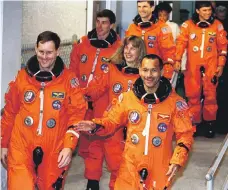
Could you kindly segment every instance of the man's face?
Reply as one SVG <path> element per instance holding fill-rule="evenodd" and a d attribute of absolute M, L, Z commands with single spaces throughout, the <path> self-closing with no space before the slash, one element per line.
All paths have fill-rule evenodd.
<path fill-rule="evenodd" d="M 226 18 L 226 12 L 218 12 L 217 14 L 216 12 L 216 16 L 220 21 L 224 21 Z"/>
<path fill-rule="evenodd" d="M 138 5 L 138 13 L 142 19 L 144 19 L 148 21 L 149 21 L 150 17 L 151 19 L 152 13 L 154 10 L 154 6 L 151 7 L 149 3 L 147 2 L 138 2 L 137 7 Z"/>
<path fill-rule="evenodd" d="M 127 63 L 133 63 L 137 62 L 139 55 L 139 49 L 133 46 L 131 40 L 124 48 L 124 57 Z"/>
<path fill-rule="evenodd" d="M 35 47 L 35 49 L 36 53 L 40 68 L 43 71 L 51 71 L 54 66 L 56 59 L 56 58 L 59 54 L 58 48 L 56 51 L 55 45 L 53 41 L 49 41 L 44 43 L 39 42 L 38 45 L 38 47 Z"/>
<path fill-rule="evenodd" d="M 203 7 L 199 9 L 196 9 L 196 11 L 199 15 L 200 22 L 201 21 L 205 21 L 209 19 L 211 17 L 212 13 L 212 8 L 210 7 Z"/>
<path fill-rule="evenodd" d="M 159 11 L 158 14 L 158 18 L 160 21 L 165 22 L 168 20 L 169 16 L 168 12 L 163 10 L 164 11 Z"/>
<path fill-rule="evenodd" d="M 99 37 L 105 36 L 109 36 L 108 35 L 113 26 L 113 24 L 111 24 L 108 17 L 97 17 L 96 22 L 96 29 L 97 35 L 99 40 L 100 39 Z"/>
<path fill-rule="evenodd" d="M 149 89 L 157 88 L 158 87 L 161 76 L 161 71 L 159 65 L 159 60 L 157 59 L 153 60 L 145 58 L 144 58 L 139 69 L 139 73 L 144 83 L 144 87 L 145 86 Z"/>

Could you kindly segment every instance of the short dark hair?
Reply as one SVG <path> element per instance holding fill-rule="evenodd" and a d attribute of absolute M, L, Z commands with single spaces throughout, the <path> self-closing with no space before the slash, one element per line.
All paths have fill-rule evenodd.
<path fill-rule="evenodd" d="M 45 31 L 43 32 L 38 35 L 36 44 L 38 48 L 38 46 L 39 42 L 43 44 L 44 43 L 49 41 L 53 41 L 55 45 L 55 49 L 57 50 L 59 48 L 60 44 L 61 41 L 59 36 L 55 33 L 50 31 Z"/>
<path fill-rule="evenodd" d="M 165 12 L 170 13 L 172 10 L 172 8 L 169 3 L 165 2 L 160 2 L 162 3 L 159 3 L 156 7 L 157 12 L 163 11 L 167 11 Z"/>
<path fill-rule="evenodd" d="M 112 24 L 116 22 L 116 17 L 114 13 L 110 10 L 109 9 L 105 9 L 101 11 L 97 13 L 97 14 L 96 18 L 101 17 L 105 17 L 109 18 L 110 24 Z"/>
<path fill-rule="evenodd" d="M 137 4 L 141 2 L 147 2 L 151 7 L 154 6 L 154 1 L 153 0 L 151 1 L 138 0 L 137 3 Z"/>
<path fill-rule="evenodd" d="M 140 66 L 142 66 L 142 63 L 144 59 L 149 59 L 153 60 L 158 59 L 159 63 L 160 70 L 164 69 L 163 68 L 163 61 L 162 60 L 158 55 L 154 54 L 148 54 L 144 56 L 141 61 Z"/>
<path fill-rule="evenodd" d="M 195 3 L 195 8 L 199 10 L 200 8 L 205 7 L 211 7 L 212 9 L 212 5 L 210 1 L 201 1 L 197 0 Z"/>

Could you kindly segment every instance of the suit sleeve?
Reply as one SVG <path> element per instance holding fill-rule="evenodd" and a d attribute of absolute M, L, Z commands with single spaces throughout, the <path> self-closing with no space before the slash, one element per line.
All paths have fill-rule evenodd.
<path fill-rule="evenodd" d="M 218 58 L 218 66 L 224 66 L 226 62 L 227 50 L 227 33 L 224 29 L 222 23 L 219 22 L 218 26 L 217 27 L 217 34 L 218 32 L 217 39 L 217 44 L 219 57 Z"/>
<path fill-rule="evenodd" d="M 189 33 L 188 29 L 189 27 L 187 22 L 184 22 L 181 26 L 180 33 L 177 38 L 176 41 L 176 58 L 174 58 L 178 61 L 181 61 L 182 56 L 188 44 L 188 39 Z"/>
<path fill-rule="evenodd" d="M 84 91 L 85 95 L 89 97 L 92 100 L 90 101 L 95 101 L 97 100 L 105 93 L 109 90 L 109 82 L 110 72 L 106 73 L 103 73 L 99 75 L 94 77 L 92 81 L 89 83 L 88 87 L 84 89 Z"/>
<path fill-rule="evenodd" d="M 76 147 L 80 134 L 73 130 L 73 125 L 84 119 L 85 113 L 86 113 L 87 105 L 83 95 L 82 91 L 79 87 L 79 83 L 71 82 L 77 80 L 78 82 L 78 78 L 71 76 L 69 82 L 67 86 L 68 90 L 67 103 L 67 113 L 66 113 L 68 116 L 68 124 L 67 126 L 69 127 L 65 135 L 64 141 L 64 145 L 65 149 L 66 147 L 74 149 Z"/>
<path fill-rule="evenodd" d="M 10 81 L 8 89 L 9 88 L 8 92 L 5 95 L 5 104 L 3 113 L 1 121 L 1 144 L 2 148 L 8 148 L 9 141 L 10 141 L 11 134 L 14 124 L 15 119 L 17 114 L 18 114 L 20 106 L 20 102 L 18 99 L 19 95 L 19 91 L 17 85 L 17 80 L 18 80 L 17 78 L 15 82 L 11 82 Z"/>
<path fill-rule="evenodd" d="M 174 42 L 172 33 L 171 28 L 167 25 L 162 27 L 160 32 L 158 41 L 159 45 L 159 49 L 160 49 L 162 56 L 162 60 L 163 58 L 164 62 L 169 62 L 167 63 L 173 64 L 174 62 L 176 48 Z"/>
<path fill-rule="evenodd" d="M 79 47 L 80 49 L 80 43 L 77 44 L 76 42 L 73 46 L 72 51 L 70 55 L 70 62 L 69 69 L 73 72 L 75 73 L 76 77 L 80 78 L 79 68 L 80 60 Z"/>
<path fill-rule="evenodd" d="M 176 106 L 172 120 L 173 125 L 174 127 L 174 131 L 176 136 L 177 144 L 174 150 L 174 152 L 170 162 L 172 164 L 177 164 L 181 166 L 184 166 L 188 158 L 188 154 L 191 149 L 193 142 L 193 128 L 191 120 L 191 114 L 188 107 L 187 103 L 183 100 L 177 100 L 176 105 Z"/>
<path fill-rule="evenodd" d="M 118 99 L 118 100 L 114 98 L 112 102 L 112 104 L 111 109 L 104 113 L 104 114 L 103 118 L 97 118 L 93 119 L 93 122 L 104 127 L 100 130 L 95 134 L 97 134 L 101 136 L 105 136 L 113 133 L 122 126 L 126 126 L 126 125 L 128 121 L 127 106 L 125 101 L 124 100 L 124 96 L 125 95 L 121 94 Z"/>

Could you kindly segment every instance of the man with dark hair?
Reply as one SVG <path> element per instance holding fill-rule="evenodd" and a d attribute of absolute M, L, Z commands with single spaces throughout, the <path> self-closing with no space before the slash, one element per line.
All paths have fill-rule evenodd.
<path fill-rule="evenodd" d="M 147 53 L 159 55 L 162 58 L 165 65 L 164 68 L 164 76 L 170 79 L 171 79 L 173 72 L 173 68 L 172 66 L 174 62 L 175 45 L 173 39 L 172 32 L 169 26 L 163 22 L 159 21 L 153 14 L 154 8 L 154 2 L 152 1 L 137 1 L 138 13 L 134 19 L 132 24 L 130 24 L 126 32 L 126 36 L 134 35 L 139 36 L 144 40 L 147 51 Z"/>
<path fill-rule="evenodd" d="M 57 34 L 50 31 L 45 31 L 38 36 L 35 49 L 36 55 L 30 58 L 25 69 L 20 70 L 15 80 L 9 84 L 9 90 L 5 96 L 6 103 L 2 117 L 1 124 L 1 159 L 3 164 L 7 166 L 8 176 L 8 190 L 34 190 L 36 186 L 41 190 L 59 189 L 63 186 L 62 181 L 66 178 L 65 174 L 71 161 L 72 153 L 76 146 L 78 141 L 79 135 L 73 128 L 74 124 L 83 119 L 86 111 L 86 103 L 79 85 L 78 80 L 73 73 L 66 68 L 62 60 L 59 56 L 59 51 L 60 39 Z"/>
<path fill-rule="evenodd" d="M 116 32 L 112 29 L 116 21 L 115 14 L 110 10 L 105 9 L 97 14 L 96 21 L 96 28 L 89 32 L 87 36 L 83 36 L 80 40 L 78 44 L 75 44 L 71 53 L 70 69 L 75 72 L 80 81 L 80 86 L 83 88 L 87 87 L 89 83 L 93 80 L 94 76 L 102 74 L 104 69 L 107 69 L 107 64 L 109 59 L 115 52 L 119 48 L 121 41 L 119 37 Z M 88 139 L 86 135 L 82 135 L 81 137 L 79 148 L 79 155 L 84 158 L 85 166 L 85 176 L 88 180 L 87 189 L 98 190 L 99 188 L 99 181 L 102 174 L 102 169 L 104 157 L 104 150 L 103 146 L 104 140 L 99 138 L 95 140 Z M 109 101 L 108 98 L 108 93 L 106 92 L 97 100 L 93 102 L 87 97 L 88 103 L 88 108 L 86 116 L 87 120 L 92 118 L 91 113 L 96 117 L 100 117 L 108 106 Z"/>
<path fill-rule="evenodd" d="M 193 121 L 196 125 L 197 128 L 196 135 L 202 135 L 209 138 L 214 137 L 215 133 L 214 124 L 215 124 L 217 108 L 216 95 L 217 79 L 222 75 L 224 66 L 226 62 L 227 48 L 227 41 L 226 36 L 227 34 L 220 22 L 212 16 L 212 7 L 210 1 L 196 1 L 196 10 L 191 19 L 183 23 L 181 27 L 181 32 L 177 39 L 176 62 L 176 70 L 180 70 L 180 63 L 183 52 L 187 47 L 187 69 L 185 72 L 185 80 L 184 78 L 186 94 L 188 99 L 188 103 L 193 114 Z"/>
<path fill-rule="evenodd" d="M 119 190 L 157 189 L 161 190 L 169 188 L 172 179 L 187 160 L 189 151 L 193 142 L 193 133 L 189 110 L 186 102 L 173 91 L 170 83 L 166 78 L 161 77 L 163 64 L 162 59 L 156 55 L 152 54 L 145 56 L 142 60 L 139 70 L 140 77 L 135 82 L 132 90 L 121 94 L 116 102 L 107 113 L 101 118 L 96 118 L 91 121 L 80 121 L 76 127 L 76 131 L 89 131 L 98 135 L 105 135 L 113 133 L 119 126 L 127 126 L 127 137 L 120 167 L 117 177 L 114 189 Z M 173 153 L 172 146 L 172 138 L 175 132 L 177 144 Z"/>
<path fill-rule="evenodd" d="M 116 16 L 115 15 L 111 10 L 105 9 L 100 12 L 98 12 L 96 17 L 98 18 L 99 17 L 105 17 L 109 18 L 110 24 L 115 24 L 116 20 Z"/>

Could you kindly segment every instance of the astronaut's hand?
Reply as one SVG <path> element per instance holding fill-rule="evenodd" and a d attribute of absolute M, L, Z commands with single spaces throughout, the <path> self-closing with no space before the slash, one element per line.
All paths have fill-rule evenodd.
<path fill-rule="evenodd" d="M 7 169 L 7 162 L 8 148 L 1 148 L 1 158 L 2 164 L 5 169 Z"/>
<path fill-rule="evenodd" d="M 174 65 L 174 70 L 178 72 L 180 71 L 181 67 L 181 62 L 180 61 L 176 61 Z"/>
<path fill-rule="evenodd" d="M 221 76 L 223 72 L 224 66 L 218 66 L 216 72 L 216 76 L 219 77 Z"/>
<path fill-rule="evenodd" d="M 72 149 L 70 148 L 63 148 L 59 154 L 58 159 L 58 167 L 61 168 L 65 167 L 66 166 L 71 162 L 72 156 Z"/>
<path fill-rule="evenodd" d="M 169 175 L 168 181 L 171 181 L 174 176 L 175 176 L 178 171 L 180 167 L 180 165 L 176 164 L 171 164 L 169 167 L 169 169 L 167 173 L 166 174 L 168 177 Z"/>
<path fill-rule="evenodd" d="M 84 121 L 79 121 L 81 122 L 77 123 L 76 127 L 76 131 L 88 131 L 86 132 L 94 130 L 96 128 L 96 124 L 94 122 L 87 120 L 82 120 Z"/>

